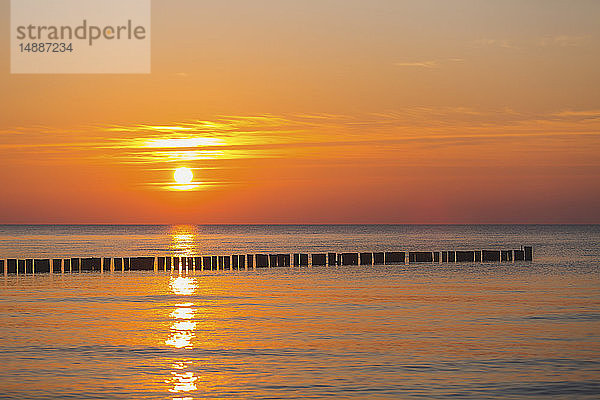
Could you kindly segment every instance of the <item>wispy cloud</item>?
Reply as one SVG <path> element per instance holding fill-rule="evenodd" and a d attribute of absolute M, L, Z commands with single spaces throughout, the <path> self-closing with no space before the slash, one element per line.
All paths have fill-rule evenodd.
<path fill-rule="evenodd" d="M 544 47 L 542 48 L 559 47 L 577 47 L 584 46 L 589 39 L 589 36 L 557 35 L 550 35 L 539 38 L 522 39 L 517 41 L 504 38 L 481 38 L 472 42 L 475 47 L 483 48 L 486 47 L 493 47 L 506 49 L 521 50 L 529 48 Z"/>
<path fill-rule="evenodd" d="M 431 60 L 430 61 L 426 61 L 406 62 L 398 62 L 394 64 L 395 66 L 404 67 L 409 67 L 432 68 L 436 68 L 440 65 L 437 61 Z"/>
<path fill-rule="evenodd" d="M 456 57 L 452 58 L 449 58 L 433 60 L 417 61 L 406 61 L 398 62 L 394 63 L 395 66 L 402 67 L 410 67 L 423 68 L 430 69 L 439 68 L 446 64 L 463 62 L 464 59 Z"/>
<path fill-rule="evenodd" d="M 7 158 L 26 160 L 30 163 L 87 161 L 91 164 L 144 165 L 144 169 L 168 169 L 182 163 L 211 168 L 225 168 L 229 165 L 237 165 L 245 160 L 267 160 L 280 159 L 291 160 L 310 159 L 347 160 L 357 158 L 377 158 L 394 151 L 401 151 L 406 146 L 446 147 L 527 141 L 539 141 L 542 148 L 549 142 L 568 141 L 579 138 L 580 143 L 588 143 L 588 151 L 600 148 L 600 110 L 561 110 L 548 113 L 521 112 L 510 109 L 487 109 L 464 107 L 439 107 L 416 106 L 359 115 L 327 114 L 305 114 L 220 116 L 212 119 L 181 121 L 146 121 L 140 124 L 77 128 L 58 130 L 19 127 L 17 136 L 9 130 L 0 131 L 0 148 Z"/>
<path fill-rule="evenodd" d="M 560 47 L 579 47 L 585 44 L 589 37 L 587 36 L 581 36 L 559 35 L 555 35 L 553 36 L 547 36 L 542 38 L 538 40 L 538 45 L 542 47 L 553 47 L 551 46 Z"/>
<path fill-rule="evenodd" d="M 515 49 L 520 48 L 511 41 L 507 39 L 497 39 L 485 38 L 481 38 L 474 41 L 473 44 L 476 47 L 496 47 L 508 49 Z"/>
<path fill-rule="evenodd" d="M 577 119 L 586 120 L 600 120 L 600 110 L 564 110 L 553 114 L 553 116 L 561 118 Z"/>

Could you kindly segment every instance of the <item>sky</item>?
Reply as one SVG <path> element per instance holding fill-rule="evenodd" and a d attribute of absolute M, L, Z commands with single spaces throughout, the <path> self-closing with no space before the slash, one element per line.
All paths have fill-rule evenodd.
<path fill-rule="evenodd" d="M 10 23 L 9 0 L 0 0 L 0 45 L 5 56 L 0 57 L 0 223 L 592 223 L 600 222 L 600 1 L 527 1 L 273 0 L 239 1 L 153 0 L 151 74 L 10 74 L 9 35 Z M 193 184 L 183 187 L 173 182 L 174 169 L 187 166 L 194 172 Z"/>

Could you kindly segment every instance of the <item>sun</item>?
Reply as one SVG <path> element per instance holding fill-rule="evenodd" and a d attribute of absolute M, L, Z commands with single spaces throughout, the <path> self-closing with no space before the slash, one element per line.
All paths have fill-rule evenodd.
<path fill-rule="evenodd" d="M 175 170 L 174 175 L 174 179 L 178 184 L 185 185 L 190 184 L 192 181 L 194 176 L 192 170 L 186 167 L 180 167 Z"/>

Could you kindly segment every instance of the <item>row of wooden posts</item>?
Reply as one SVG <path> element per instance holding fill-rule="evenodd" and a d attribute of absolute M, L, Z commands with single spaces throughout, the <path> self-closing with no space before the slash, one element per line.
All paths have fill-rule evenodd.
<path fill-rule="evenodd" d="M 0 259 L 0 270 L 7 274 L 56 273 L 107 271 L 137 271 L 204 270 L 232 270 L 275 267 L 309 266 L 309 254 L 303 253 L 294 254 L 256 254 L 217 256 L 192 256 L 124 257 L 113 258 L 101 257 L 54 259 Z M 317 266 L 359 265 L 363 266 L 380 265 L 399 265 L 409 263 L 498 262 L 532 261 L 533 254 L 532 247 L 524 246 L 517 250 L 473 250 L 390 252 L 357 252 L 335 253 L 318 253 L 310 255 L 310 265 Z"/>

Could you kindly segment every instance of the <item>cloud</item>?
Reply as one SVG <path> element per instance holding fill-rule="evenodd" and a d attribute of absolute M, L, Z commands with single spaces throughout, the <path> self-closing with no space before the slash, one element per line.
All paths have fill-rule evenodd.
<path fill-rule="evenodd" d="M 402 67 L 411 67 L 431 69 L 438 68 L 445 64 L 463 62 L 465 59 L 454 57 L 452 58 L 440 59 L 436 60 L 416 61 L 408 61 L 398 62 L 394 63 L 395 66 Z"/>
<path fill-rule="evenodd" d="M 590 120 L 600 119 L 600 110 L 564 110 L 553 114 L 553 116 L 560 117 L 560 118 L 577 119 L 581 120 L 592 119 Z"/>
<path fill-rule="evenodd" d="M 33 163 L 54 160 L 80 159 L 100 164 L 110 161 L 116 164 L 134 164 L 171 165 L 175 163 L 193 161 L 223 165 L 227 160 L 284 158 L 295 159 L 314 156 L 326 148 L 358 146 L 360 151 L 328 151 L 332 158 L 347 158 L 365 151 L 376 153 L 388 145 L 419 142 L 447 146 L 454 142 L 490 140 L 544 140 L 587 137 L 587 141 L 600 140 L 600 110 L 558 110 L 546 113 L 521 112 L 510 109 L 488 109 L 464 107 L 440 107 L 415 106 L 355 115 L 329 114 L 235 115 L 219 116 L 204 120 L 160 121 L 144 121 L 138 124 L 77 127 L 66 129 L 42 129 L 38 126 L 14 128 L 19 134 L 0 133 L 0 149 L 8 159 L 25 159 Z"/>
<path fill-rule="evenodd" d="M 474 41 L 473 44 L 477 47 L 498 47 L 508 49 L 515 49 L 519 48 L 507 39 L 496 39 L 482 38 Z"/>
<path fill-rule="evenodd" d="M 432 61 L 428 61 L 406 62 L 398 62 L 393 65 L 395 65 L 401 67 L 409 67 L 432 68 L 437 68 L 439 65 L 437 61 L 431 60 Z"/>
<path fill-rule="evenodd" d="M 585 45 L 590 36 L 555 35 L 551 36 L 545 36 L 537 39 L 533 38 L 526 40 L 519 41 L 519 44 L 507 39 L 497 39 L 483 38 L 475 40 L 473 43 L 476 47 L 497 47 L 507 49 L 521 49 L 539 47 L 547 48 L 552 47 L 579 47 Z"/>
<path fill-rule="evenodd" d="M 584 45 L 588 38 L 588 36 L 580 36 L 558 35 L 553 36 L 547 36 L 542 38 L 538 41 L 538 45 L 542 47 L 579 47 Z"/>

